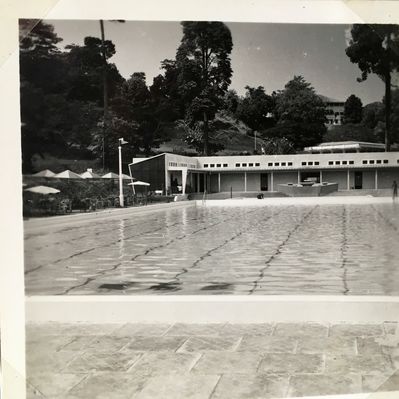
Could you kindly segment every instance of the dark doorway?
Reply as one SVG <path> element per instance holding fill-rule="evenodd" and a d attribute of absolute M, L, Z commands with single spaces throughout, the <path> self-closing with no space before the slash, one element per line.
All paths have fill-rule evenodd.
<path fill-rule="evenodd" d="M 362 189 L 362 172 L 355 172 L 355 189 Z"/>
<path fill-rule="evenodd" d="M 260 184 L 261 188 L 260 186 L 261 191 L 268 191 L 268 175 L 267 173 L 262 173 L 261 175 Z"/>
<path fill-rule="evenodd" d="M 200 181 L 200 192 L 204 192 L 204 186 L 205 186 L 204 182 L 205 178 L 204 180 L 204 175 L 202 174 L 199 175 Z"/>

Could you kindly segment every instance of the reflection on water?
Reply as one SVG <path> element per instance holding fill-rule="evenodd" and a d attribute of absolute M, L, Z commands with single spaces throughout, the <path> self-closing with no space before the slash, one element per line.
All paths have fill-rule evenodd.
<path fill-rule="evenodd" d="M 374 204 L 370 205 L 345 205 L 249 207 L 207 207 L 175 209 L 155 212 L 149 215 L 116 216 L 111 219 L 77 224 L 72 219 L 69 226 L 27 233 L 25 244 L 26 289 L 28 294 L 161 294 L 330 294 L 353 295 L 399 295 L 399 270 L 396 266 L 399 258 L 399 204 Z"/>

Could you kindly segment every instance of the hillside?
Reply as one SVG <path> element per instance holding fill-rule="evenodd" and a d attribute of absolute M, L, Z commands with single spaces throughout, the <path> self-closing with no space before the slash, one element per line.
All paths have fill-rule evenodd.
<path fill-rule="evenodd" d="M 215 134 L 215 140 L 223 145 L 224 149 L 216 154 L 219 155 L 228 155 L 244 153 L 253 153 L 254 149 L 254 137 L 249 136 L 251 130 L 241 121 L 235 119 L 225 114 L 218 114 L 215 119 L 215 123 L 217 130 Z M 66 169 L 70 169 L 81 174 L 88 168 L 92 168 L 96 171 L 100 172 L 101 167 L 100 162 L 90 159 L 78 159 L 74 156 L 68 157 L 66 153 L 63 157 L 56 157 L 50 154 L 44 154 L 44 159 L 37 155 L 33 159 L 34 169 L 37 171 L 45 169 L 49 169 L 55 172 L 60 172 Z M 183 154 L 197 155 L 196 151 L 188 146 L 184 141 L 184 131 L 174 123 L 168 127 L 167 132 L 171 139 L 165 142 L 158 148 L 152 149 L 155 154 L 165 152 L 169 152 Z M 257 138 L 257 145 L 258 151 L 263 143 L 263 140 Z M 128 160 L 124 160 L 124 167 L 126 173 Z M 117 172 L 117 165 L 115 165 L 114 172 Z"/>
<path fill-rule="evenodd" d="M 224 149 L 216 154 L 218 155 L 228 155 L 246 152 L 253 153 L 254 149 L 254 137 L 247 135 L 252 131 L 242 121 L 236 120 L 230 116 L 225 114 L 218 114 L 215 119 L 214 123 L 218 131 L 214 135 L 214 140 L 224 145 Z M 196 151 L 188 146 L 184 141 L 184 134 L 183 130 L 174 124 L 168 131 L 171 138 L 170 140 L 162 144 L 159 148 L 155 150 L 157 153 L 164 152 L 172 152 L 184 154 L 196 154 Z M 257 138 L 257 148 L 259 149 L 264 140 Z"/>

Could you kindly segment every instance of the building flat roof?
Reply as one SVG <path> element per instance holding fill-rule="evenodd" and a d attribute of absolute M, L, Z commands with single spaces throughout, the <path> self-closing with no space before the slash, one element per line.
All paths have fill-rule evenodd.
<path fill-rule="evenodd" d="M 367 149 L 378 149 L 385 150 L 385 144 L 381 143 L 362 142 L 358 141 L 343 141 L 341 142 L 330 142 L 322 143 L 316 146 L 305 147 L 304 152 L 321 151 L 344 150 L 350 149 L 354 150 Z"/>

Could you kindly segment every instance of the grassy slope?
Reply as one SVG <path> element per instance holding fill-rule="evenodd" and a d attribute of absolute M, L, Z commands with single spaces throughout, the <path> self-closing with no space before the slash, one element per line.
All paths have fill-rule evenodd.
<path fill-rule="evenodd" d="M 247 152 L 252 153 L 254 149 L 254 138 L 246 134 L 251 130 L 242 122 L 236 120 L 229 116 L 223 114 L 216 116 L 215 121 L 218 130 L 214 136 L 215 140 L 223 144 L 225 148 L 216 155 L 222 155 L 235 154 L 243 152 Z M 189 153 L 195 154 L 195 150 L 187 146 L 183 139 L 184 134 L 182 130 L 174 126 L 169 131 L 171 139 L 161 145 L 157 152 L 164 152 Z M 259 151 L 262 140 L 257 139 L 257 146 Z"/>
<path fill-rule="evenodd" d="M 217 115 L 215 122 L 218 130 L 215 135 L 215 139 L 224 145 L 225 149 L 221 151 L 216 155 L 221 155 L 238 154 L 244 152 L 253 153 L 254 147 L 254 138 L 246 134 L 251 131 L 243 122 L 235 120 L 229 116 L 225 115 Z M 36 171 L 45 169 L 49 169 L 55 172 L 60 172 L 66 169 L 69 169 L 77 173 L 82 173 L 88 168 L 93 168 L 94 171 L 100 172 L 101 166 L 98 161 L 93 160 L 61 158 L 46 154 L 45 158 L 35 157 L 34 165 Z M 172 139 L 164 143 L 158 148 L 154 149 L 155 153 L 172 152 L 183 154 L 191 154 L 196 155 L 195 150 L 187 146 L 183 139 L 183 131 L 173 124 L 168 131 Z M 257 139 L 257 143 L 258 151 L 263 142 L 261 139 Z M 114 171 L 117 172 L 117 164 L 116 167 Z"/>

